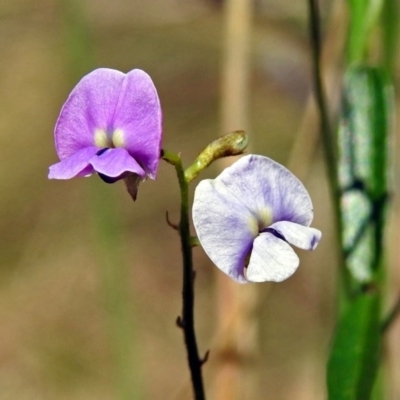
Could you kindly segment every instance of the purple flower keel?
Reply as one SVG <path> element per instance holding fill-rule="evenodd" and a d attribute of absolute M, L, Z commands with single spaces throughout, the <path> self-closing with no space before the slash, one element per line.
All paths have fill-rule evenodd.
<path fill-rule="evenodd" d="M 84 148 L 77 151 L 71 155 L 61 160 L 60 162 L 53 165 L 49 169 L 49 179 L 70 179 L 79 176 L 84 176 L 91 175 L 94 171 L 92 167 L 89 162 L 91 158 L 95 156 L 99 149 L 93 146 L 89 146 Z"/>

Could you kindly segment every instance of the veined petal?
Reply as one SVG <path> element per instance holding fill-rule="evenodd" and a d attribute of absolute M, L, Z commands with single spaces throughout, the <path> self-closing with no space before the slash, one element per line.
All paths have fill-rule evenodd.
<path fill-rule="evenodd" d="M 99 149 L 93 146 L 81 149 L 70 156 L 55 164 L 51 166 L 50 165 L 48 179 L 68 179 L 79 176 L 84 176 L 92 174 L 94 171 L 92 167 L 88 161 L 97 153 Z"/>
<path fill-rule="evenodd" d="M 113 149 L 108 149 L 100 154 L 95 156 L 90 159 L 90 163 L 93 167 L 95 171 L 108 177 L 115 178 L 122 176 L 125 172 L 131 172 L 136 174 L 143 178 L 145 177 L 145 172 L 132 156 L 125 149 L 119 148 Z"/>
<path fill-rule="evenodd" d="M 61 111 L 55 129 L 55 136 L 56 150 L 58 155 L 61 160 L 73 154 L 82 148 L 94 145 L 94 141 L 95 129 L 107 131 L 112 129 L 111 123 L 115 112 L 125 75 L 119 71 L 111 69 L 102 68 L 94 71 L 85 76 L 81 80 L 75 87 L 68 98 Z"/>
<path fill-rule="evenodd" d="M 259 220 L 265 213 L 268 207 L 272 213 L 272 221 L 269 221 L 268 225 L 261 226 L 261 230 L 267 227 L 272 222 L 285 220 L 294 222 L 302 225 L 309 226 L 313 217 L 313 208 L 312 203 L 307 191 L 303 185 L 291 172 L 281 165 L 266 157 L 258 155 L 246 155 L 224 170 L 216 179 L 225 185 L 232 195 L 252 212 Z"/>
<path fill-rule="evenodd" d="M 322 235 L 320 231 L 314 228 L 308 227 L 303 226 L 292 222 L 286 221 L 280 221 L 273 224 L 269 227 L 275 230 L 284 237 L 286 241 L 295 246 L 305 250 L 314 250 L 318 244 L 320 240 Z"/>
<path fill-rule="evenodd" d="M 217 267 L 236 281 L 242 283 L 246 283 L 243 272 L 246 257 L 250 253 L 253 240 L 258 233 L 257 226 L 257 222 L 254 217 L 245 206 L 230 195 L 226 190 L 224 186 L 220 187 L 218 180 L 202 180 L 196 188 L 194 197 L 193 208 L 193 222 L 199 239 L 204 250 Z"/>
<path fill-rule="evenodd" d="M 155 178 L 160 156 L 162 133 L 162 114 L 159 99 L 154 85 L 149 75 L 142 70 L 136 69 L 129 72 L 124 78 L 120 96 L 113 120 L 113 127 L 121 131 L 121 141 L 123 145 L 145 170 L 149 177 L 153 179 Z"/>
<path fill-rule="evenodd" d="M 289 244 L 282 240 L 276 237 L 271 233 L 265 232 L 267 233 L 262 233 L 254 240 L 253 247 L 249 263 L 245 271 L 245 278 L 250 282 L 263 282 L 267 281 L 280 282 L 291 276 L 296 270 L 299 265 L 299 259 Z"/>

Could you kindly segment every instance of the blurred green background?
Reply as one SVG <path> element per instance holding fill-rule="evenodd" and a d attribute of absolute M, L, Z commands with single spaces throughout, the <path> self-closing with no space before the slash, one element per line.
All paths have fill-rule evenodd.
<path fill-rule="evenodd" d="M 108 272 L 101 266 L 108 254 L 115 259 L 115 267 L 127 272 L 132 316 L 132 347 L 129 351 L 137 399 L 185 399 L 189 378 L 181 333 L 174 324 L 180 309 L 181 274 L 179 237 L 165 223 L 165 211 L 174 221 L 179 217 L 179 193 L 173 167 L 161 163 L 157 182 L 149 181 L 141 185 L 137 202 L 133 204 L 121 182 L 108 186 L 96 177 L 66 181 L 48 181 L 48 166 L 57 161 L 53 141 L 53 128 L 62 104 L 81 76 L 97 67 L 109 67 L 125 71 L 141 67 L 151 75 L 158 90 L 164 114 L 164 148 L 181 153 L 187 166 L 207 143 L 221 134 L 220 113 L 224 23 L 222 2 L 209 0 L 87 0 L 73 3 L 69 0 L 0 0 L 0 194 L 0 400 L 116 399 L 114 361 L 104 288 Z M 315 209 L 315 227 L 323 231 L 323 240 L 315 252 L 301 255 L 302 263 L 297 273 L 284 283 L 259 285 L 260 299 L 257 311 L 260 344 L 255 369 L 256 395 L 249 400 L 273 399 L 317 400 L 325 398 L 325 366 L 335 319 L 335 300 L 337 272 L 329 197 L 321 151 L 317 149 L 308 163 L 305 184 L 310 191 Z M 258 0 L 255 4 L 250 43 L 249 120 L 252 151 L 301 168 L 289 157 L 302 121 L 311 87 L 306 1 Z M 213 385 L 212 347 L 215 340 L 216 315 L 215 268 L 200 248 L 195 249 L 197 327 L 201 352 L 211 348 L 211 360 L 204 366 L 206 388 Z M 393 177 L 395 192 L 388 233 L 389 287 L 394 294 L 400 290 L 400 222 L 398 198 L 399 173 Z M 391 400 L 400 398 L 400 325 L 397 320 L 389 335 L 386 366 Z M 344 54 L 336 51 L 335 35 L 329 45 L 327 64 L 339 78 Z M 328 30 L 337 1 L 323 1 L 322 6 L 324 29 Z M 110 220 L 115 221 L 106 236 L 99 237 L 98 228 Z M 335 23 L 333 31 L 347 29 L 345 12 Z M 203 176 L 214 177 L 223 164 L 215 163 Z M 399 152 L 399 139 L 392 153 Z"/>

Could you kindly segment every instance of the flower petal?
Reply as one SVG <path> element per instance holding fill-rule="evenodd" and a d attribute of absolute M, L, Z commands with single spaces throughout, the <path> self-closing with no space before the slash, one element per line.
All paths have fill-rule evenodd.
<path fill-rule="evenodd" d="M 73 154 L 82 148 L 94 145 L 94 135 L 96 129 L 101 129 L 105 131 L 112 129 L 111 123 L 117 105 L 125 75 L 121 72 L 116 70 L 102 68 L 94 71 L 84 77 L 75 87 L 61 110 L 55 129 L 56 152 L 61 160 Z"/>
<path fill-rule="evenodd" d="M 119 177 L 123 178 L 124 173 L 131 172 L 136 174 L 143 178 L 145 177 L 145 172 L 132 156 L 125 149 L 119 148 L 109 149 L 96 155 L 90 159 L 90 163 L 93 167 L 95 171 L 108 177 L 116 178 Z"/>
<path fill-rule="evenodd" d="M 310 227 L 306 227 L 298 224 L 287 221 L 280 221 L 273 224 L 268 228 L 275 230 L 284 237 L 286 241 L 295 246 L 302 249 L 307 250 L 314 250 L 317 246 L 321 238 L 322 234 L 319 230 Z"/>
<path fill-rule="evenodd" d="M 124 146 L 146 171 L 150 178 L 155 178 L 160 156 L 162 133 L 162 114 L 158 95 L 150 76 L 142 70 L 136 69 L 129 72 L 124 79 L 118 104 L 113 121 L 114 129 L 122 131 Z"/>
<path fill-rule="evenodd" d="M 76 152 L 70 156 L 55 164 L 51 166 L 50 165 L 48 179 L 68 179 L 79 176 L 84 176 L 92 174 L 94 171 L 92 167 L 88 161 L 98 152 L 98 148 L 91 146 L 82 149 Z"/>
<path fill-rule="evenodd" d="M 272 212 L 272 220 L 267 225 L 261 224 L 260 230 L 264 229 L 273 222 L 282 220 L 295 222 L 302 225 L 309 226 L 313 217 L 313 207 L 309 194 L 303 185 L 291 172 L 281 165 L 266 157 L 258 155 L 248 155 L 243 157 L 222 172 L 216 179 L 222 182 L 231 193 L 248 208 L 258 217 L 260 223 L 265 223 L 259 218 L 267 213 L 266 207 Z"/>
<path fill-rule="evenodd" d="M 257 226 L 257 222 L 254 217 L 245 206 L 230 194 L 222 184 L 217 180 L 202 180 L 196 188 L 194 197 L 193 208 L 193 222 L 199 239 L 204 250 L 217 267 L 236 281 L 244 284 L 246 281 L 243 275 L 243 271 L 246 258 L 250 252 L 253 240 L 258 233 Z"/>
<path fill-rule="evenodd" d="M 249 264 L 245 271 L 245 276 L 248 282 L 263 282 L 267 281 L 280 282 L 291 276 L 296 270 L 299 264 L 299 259 L 289 244 L 270 233 L 266 232 L 267 233 L 261 233 L 254 241 Z"/>

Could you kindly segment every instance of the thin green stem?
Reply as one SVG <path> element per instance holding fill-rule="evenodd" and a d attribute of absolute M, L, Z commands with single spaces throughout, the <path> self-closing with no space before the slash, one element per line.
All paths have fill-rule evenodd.
<path fill-rule="evenodd" d="M 399 28 L 398 23 L 400 12 L 400 6 L 397 0 L 386 0 L 383 4 L 382 20 L 381 24 L 382 30 L 383 64 L 389 76 L 392 76 L 394 71 L 396 60 L 397 51 L 396 50 L 399 37 Z"/>
<path fill-rule="evenodd" d="M 381 326 L 381 329 L 382 333 L 386 333 L 389 328 L 398 316 L 400 313 L 400 295 L 399 297 L 396 302 L 396 303 L 393 308 L 389 313 L 387 317 L 384 320 Z"/>
<path fill-rule="evenodd" d="M 331 127 L 322 78 L 321 67 L 322 39 L 320 25 L 320 15 L 319 11 L 318 0 L 308 0 L 309 12 L 309 25 L 312 54 L 313 80 L 316 100 L 320 115 L 321 133 L 330 187 L 330 191 L 335 214 L 338 238 L 340 244 L 342 241 L 342 229 L 340 203 L 339 200 L 341 195 L 337 172 L 337 165 L 336 146 L 333 133 Z M 351 278 L 345 266 L 343 253 L 341 250 L 340 255 L 342 268 L 341 273 L 344 293 L 348 299 L 351 295 Z"/>
<path fill-rule="evenodd" d="M 203 385 L 202 370 L 202 365 L 204 361 L 199 356 L 194 324 L 194 285 L 195 273 L 193 269 L 192 246 L 193 246 L 192 239 L 190 232 L 189 215 L 189 204 L 188 183 L 186 179 L 180 155 L 175 154 L 167 151 L 163 151 L 163 159 L 174 165 L 177 175 L 179 183 L 181 196 L 181 203 L 180 222 L 178 228 L 181 240 L 183 264 L 182 314 L 177 320 L 178 326 L 183 329 L 189 367 L 191 374 L 192 386 L 195 400 L 205 400 L 205 394 Z"/>
<path fill-rule="evenodd" d="M 335 144 L 330 124 L 328 110 L 326 102 L 322 79 L 320 62 L 321 54 L 321 42 L 320 19 L 318 4 L 318 0 L 308 0 L 309 6 L 310 40 L 311 38 L 312 52 L 312 58 L 313 74 L 315 94 L 320 116 L 321 131 L 328 172 L 330 183 L 331 192 L 335 204 L 337 203 L 339 188 L 336 166 L 336 159 Z"/>

